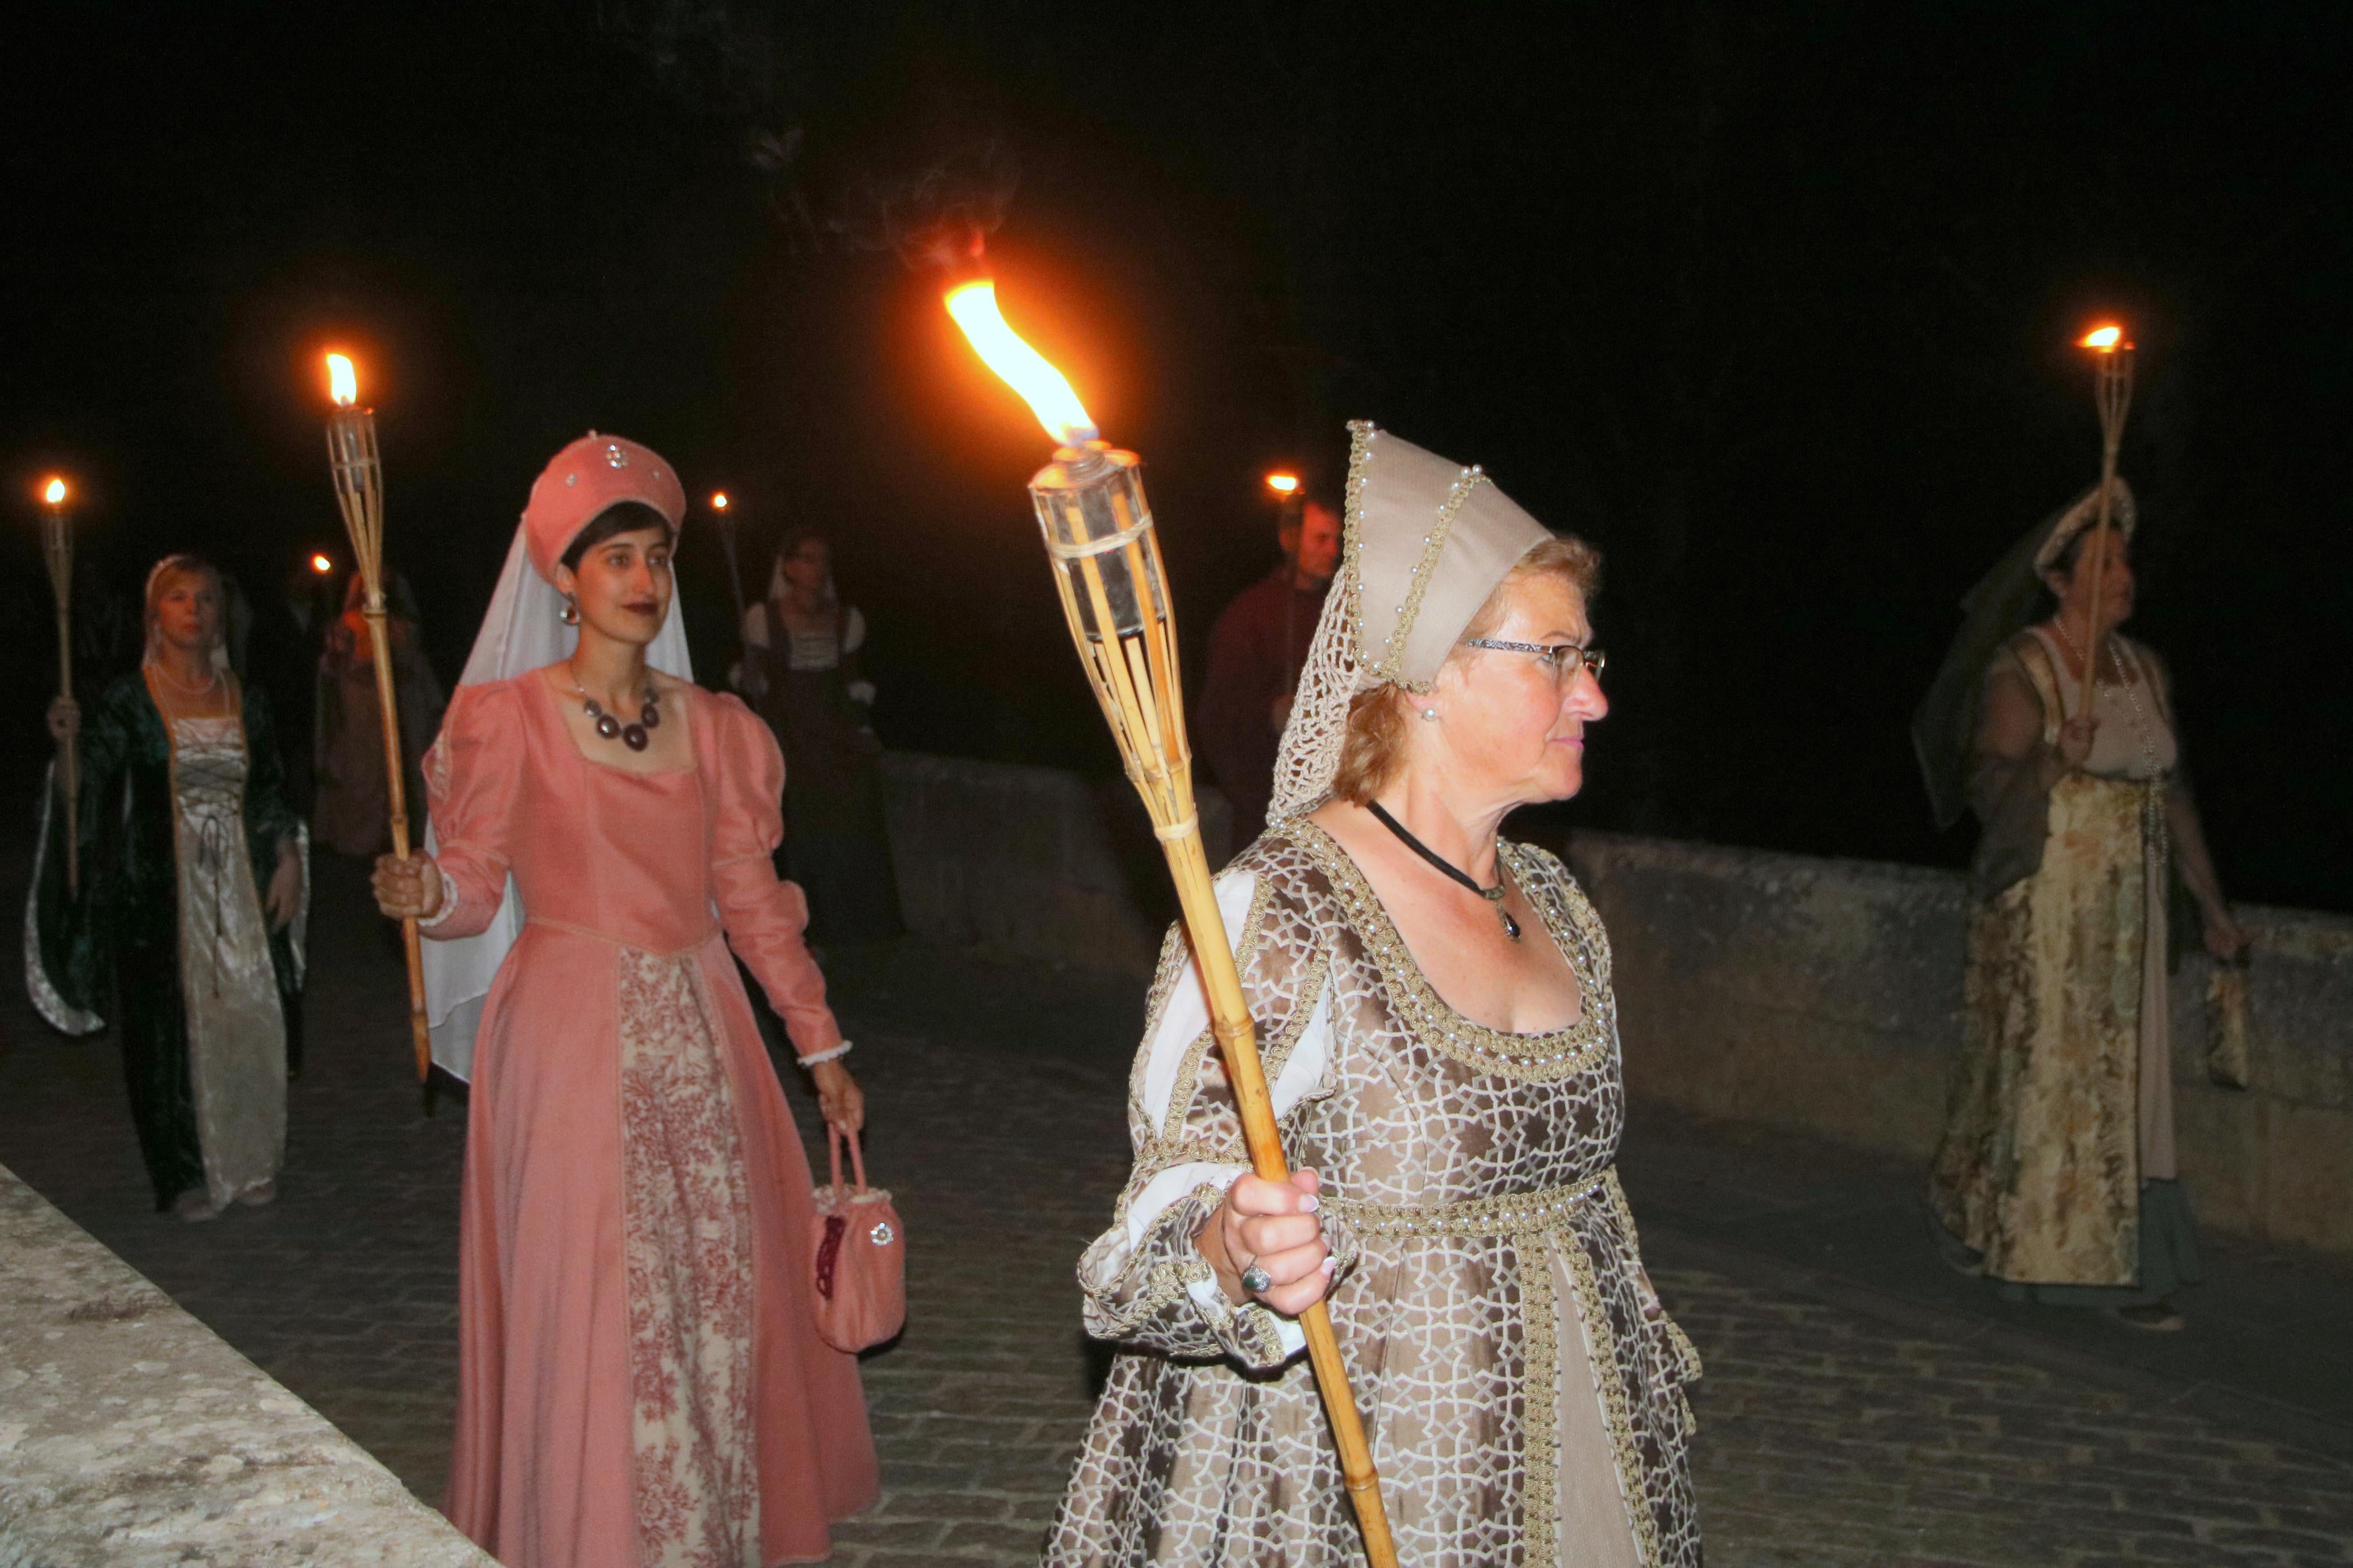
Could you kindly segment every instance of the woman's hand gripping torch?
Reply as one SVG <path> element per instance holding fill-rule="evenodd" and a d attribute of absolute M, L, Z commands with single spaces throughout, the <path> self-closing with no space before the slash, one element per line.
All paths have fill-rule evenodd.
<path fill-rule="evenodd" d="M 1289 1172 L 1229 939 L 1215 900 L 1196 813 L 1176 637 L 1161 556 L 1135 455 L 1098 439 L 1095 426 L 1063 376 L 1009 329 L 999 312 L 991 281 L 971 279 L 950 289 L 944 303 L 985 362 L 1026 399 L 1058 445 L 1052 461 L 1031 479 L 1029 489 L 1074 646 L 1134 783 L 1162 840 L 1254 1168 L 1265 1180 L 1286 1183 Z M 1319 1300 L 1299 1317 L 1331 1424 L 1344 1474 L 1374 1568 L 1394 1568 L 1396 1562 L 1375 1468 L 1324 1304 Z"/>

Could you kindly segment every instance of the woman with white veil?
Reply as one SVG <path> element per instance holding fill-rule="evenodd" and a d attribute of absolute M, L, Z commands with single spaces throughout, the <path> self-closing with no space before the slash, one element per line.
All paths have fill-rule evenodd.
<path fill-rule="evenodd" d="M 742 703 L 687 681 L 670 563 L 684 496 L 665 458 L 635 442 L 592 434 L 561 450 L 535 483 L 491 614 L 425 768 L 434 833 L 430 854 L 378 862 L 376 895 L 387 916 L 417 916 L 445 955 L 427 969 L 439 1055 L 472 1079 L 461 1238 L 459 1400 L 447 1510 L 459 1528 L 511 1567 L 807 1562 L 828 1554 L 829 1524 L 872 1501 L 879 1483 L 855 1360 L 818 1338 L 807 1270 L 814 1214 L 808 1169 L 729 950 L 743 960 L 786 1021 L 831 1123 L 856 1130 L 863 1106 L 804 933 L 807 902 L 773 871 L 784 768 L 773 738 Z"/>

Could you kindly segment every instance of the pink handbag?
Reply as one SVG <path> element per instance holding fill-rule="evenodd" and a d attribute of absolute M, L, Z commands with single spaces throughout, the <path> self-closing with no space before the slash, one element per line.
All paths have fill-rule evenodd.
<path fill-rule="evenodd" d="M 905 1319 L 903 1227 L 888 1191 L 868 1188 L 860 1139 L 828 1126 L 831 1184 L 815 1190 L 817 1225 L 814 1260 L 816 1315 L 819 1335 L 835 1349 L 854 1354 L 899 1334 Z M 844 1186 L 840 1153 L 845 1141 L 850 1152 L 856 1187 Z"/>

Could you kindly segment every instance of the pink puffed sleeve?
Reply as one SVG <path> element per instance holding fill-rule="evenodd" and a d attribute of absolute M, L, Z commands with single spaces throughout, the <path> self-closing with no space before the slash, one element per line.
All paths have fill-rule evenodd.
<path fill-rule="evenodd" d="M 801 888 L 776 876 L 771 856 L 783 838 L 782 797 L 785 765 L 775 737 L 737 697 L 714 695 L 717 807 L 713 832 L 712 879 L 719 912 L 731 946 L 756 978 L 787 1028 L 796 1052 L 802 1058 L 831 1050 L 841 1044 L 840 1029 L 826 1000 L 825 980 L 804 940 L 809 911 Z"/>
<path fill-rule="evenodd" d="M 448 706 L 441 730 L 422 763 L 436 846 L 435 859 L 444 879 L 444 905 L 432 921 L 419 923 L 424 935 L 441 941 L 475 935 L 486 929 L 501 906 L 509 872 L 511 827 L 524 773 L 522 716 L 517 691 L 511 681 L 458 688 Z"/>

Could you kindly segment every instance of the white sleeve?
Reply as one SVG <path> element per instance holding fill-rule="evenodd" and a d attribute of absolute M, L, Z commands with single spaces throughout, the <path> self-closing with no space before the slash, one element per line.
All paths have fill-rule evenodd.
<path fill-rule="evenodd" d="M 1193 1043 L 1209 1027 L 1208 1005 L 1198 965 L 1188 963 L 1185 976 L 1173 987 L 1152 1038 L 1141 1086 L 1143 1106 L 1155 1126 L 1166 1122 L 1182 1067 Z M 1330 1059 L 1333 1006 L 1328 978 L 1314 1001 L 1313 1013 L 1270 1091 L 1278 1121 L 1321 1085 Z M 1225 1188 L 1249 1167 L 1219 1163 L 1190 1163 L 1160 1171 L 1134 1198 L 1125 1215 L 1129 1247 L 1138 1246 L 1169 1207 L 1206 1184 Z M 1230 942 L 1241 938 L 1256 889 L 1256 873 L 1233 869 L 1217 879 L 1214 895 Z M 1187 1289 L 1205 1316 L 1215 1324 L 1232 1310 L 1214 1280 L 1194 1282 Z M 1293 1320 L 1271 1313 L 1286 1357 L 1304 1349 L 1303 1331 Z"/>

